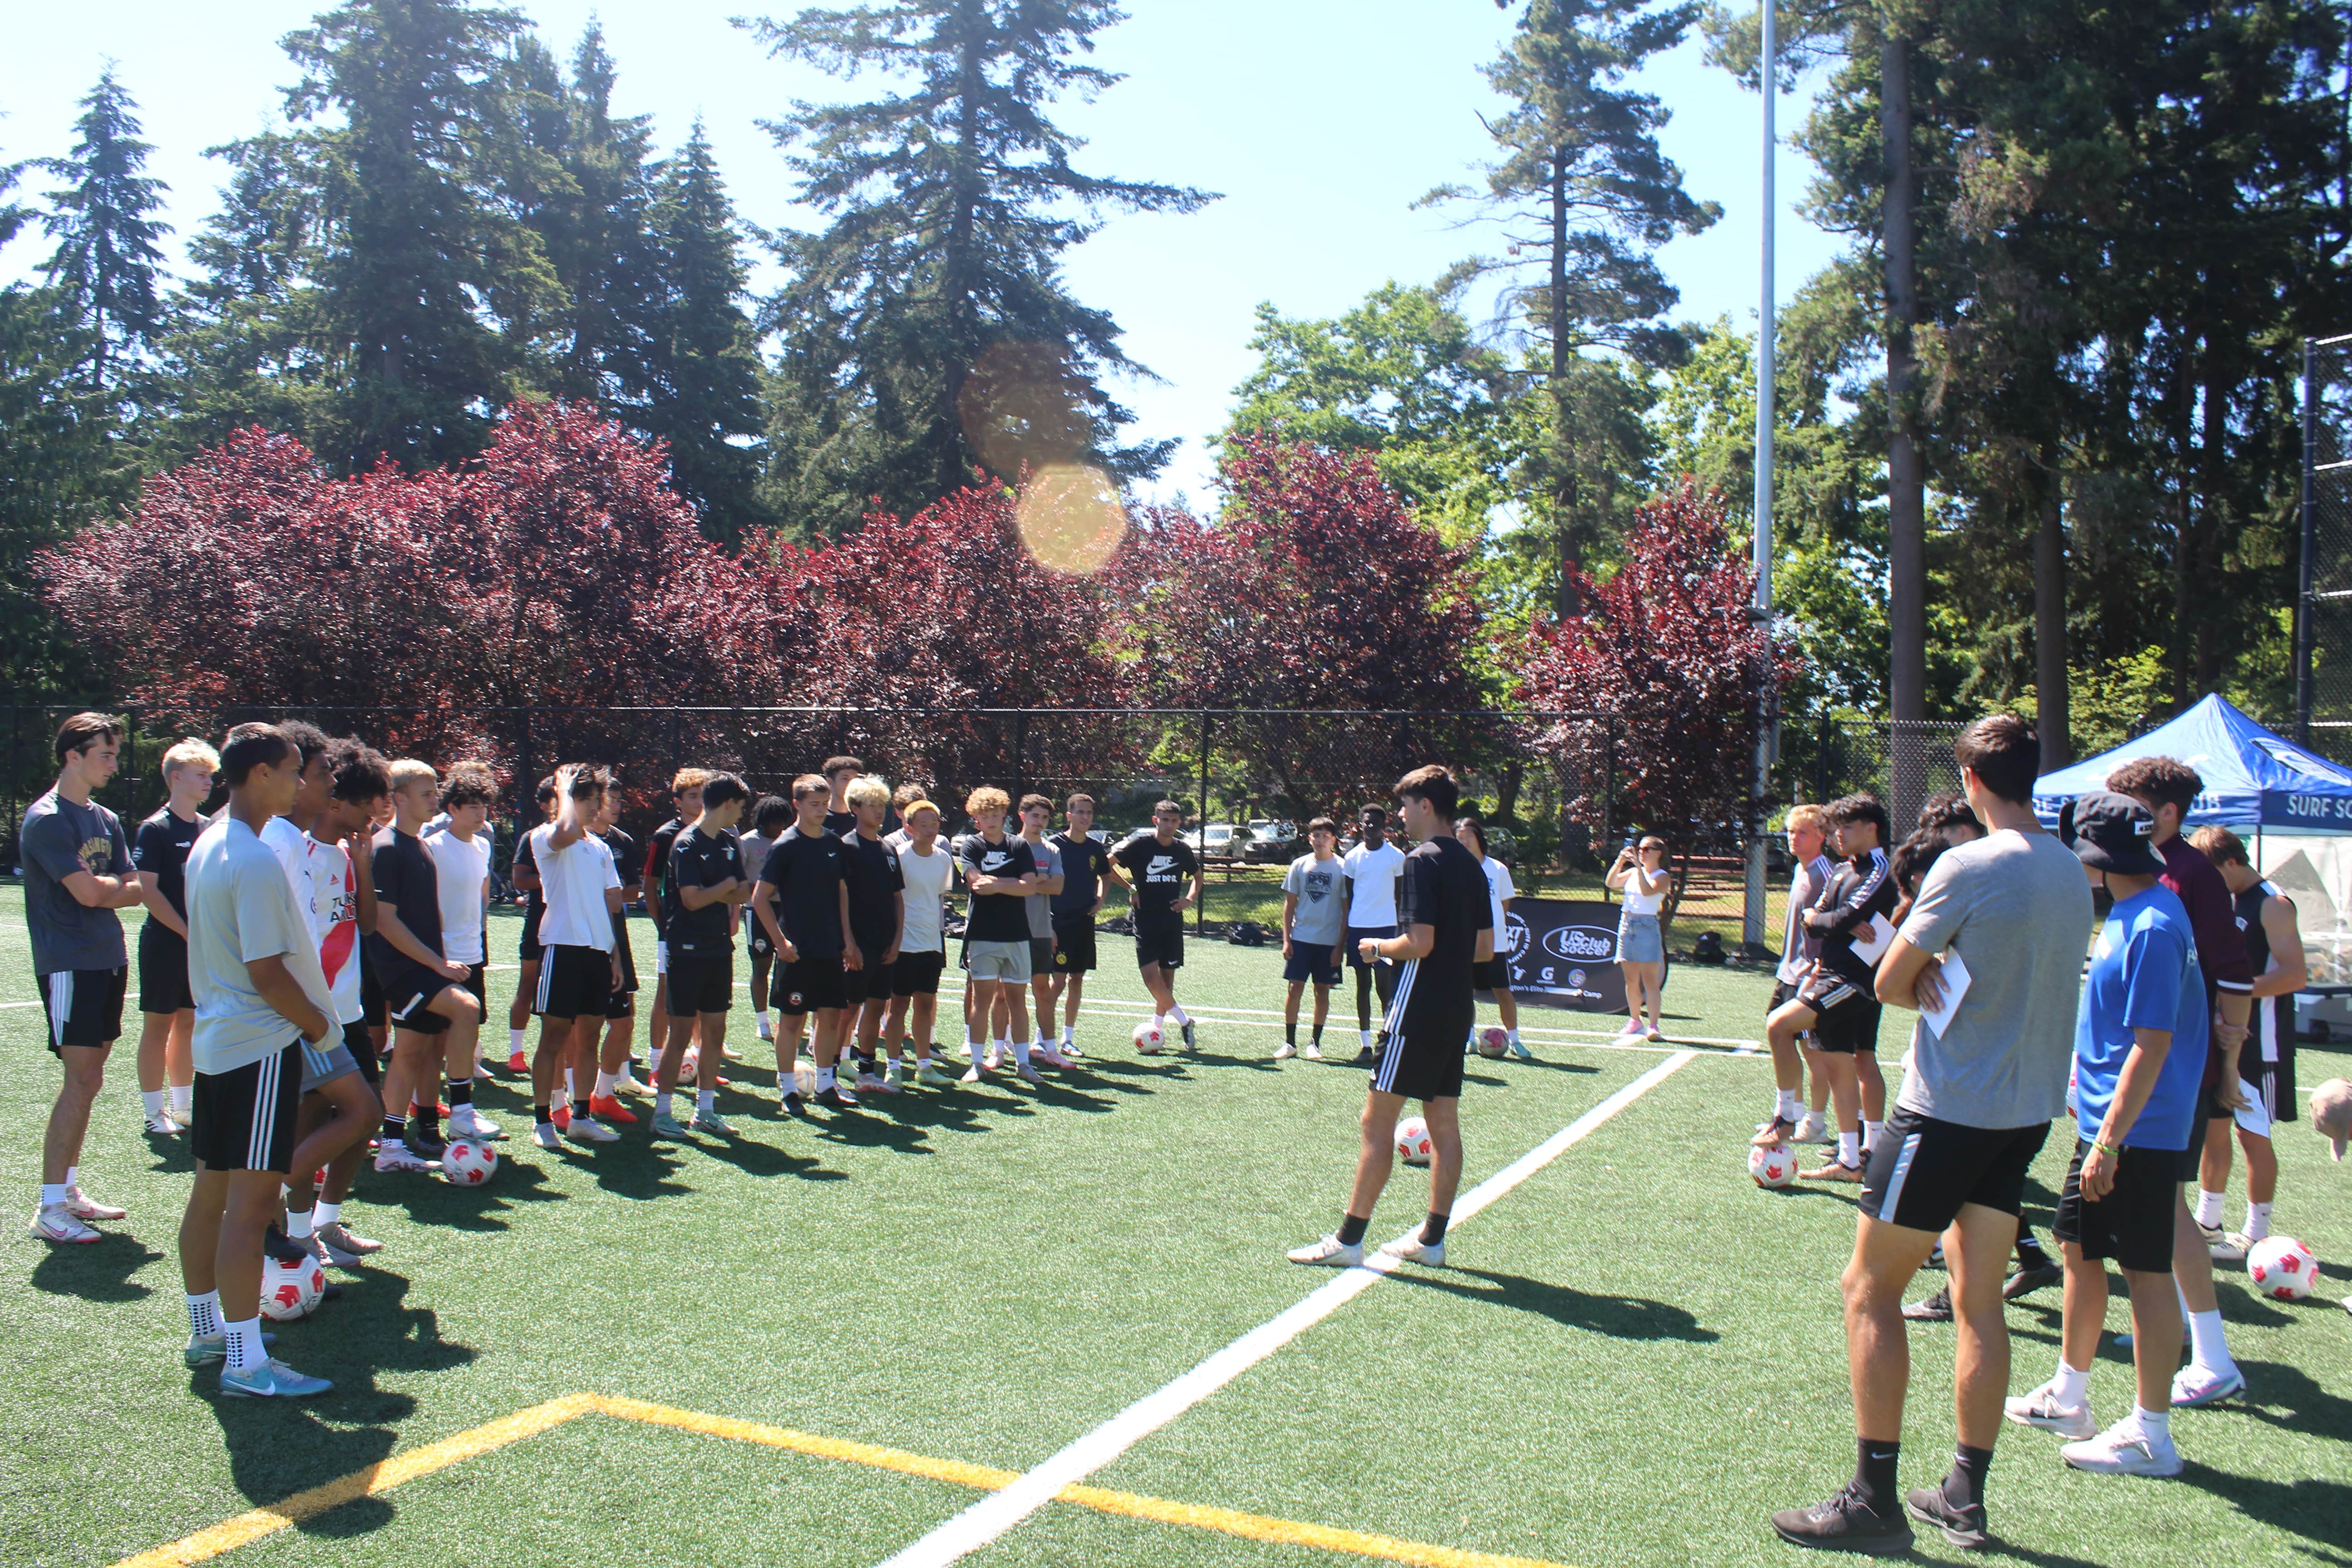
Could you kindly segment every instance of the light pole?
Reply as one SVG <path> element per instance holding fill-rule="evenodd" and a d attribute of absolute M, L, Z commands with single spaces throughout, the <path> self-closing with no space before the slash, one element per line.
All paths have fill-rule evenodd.
<path fill-rule="evenodd" d="M 1775 342 L 1777 323 L 1775 284 L 1777 26 L 1773 0 L 1761 0 L 1762 153 L 1759 324 L 1756 358 L 1756 456 L 1753 507 L 1754 618 L 1769 634 L 1771 617 L 1771 596 Z M 1759 711 L 1750 816 L 1751 837 L 1747 848 L 1743 907 L 1743 945 L 1750 953 L 1765 950 L 1766 840 L 1762 828 L 1762 802 L 1769 791 L 1769 769 L 1775 749 L 1776 696 L 1769 684 L 1757 695 Z"/>

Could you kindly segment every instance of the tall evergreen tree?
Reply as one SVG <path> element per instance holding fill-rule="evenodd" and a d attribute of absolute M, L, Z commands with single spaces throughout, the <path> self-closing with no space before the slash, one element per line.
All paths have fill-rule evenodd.
<path fill-rule="evenodd" d="M 81 368 L 90 384 L 112 387 L 136 354 L 153 346 L 163 331 L 165 312 L 160 280 L 163 258 L 158 241 L 171 230 L 155 216 L 167 185 L 142 172 L 152 147 L 142 137 L 135 103 L 110 66 L 81 101 L 74 146 L 66 157 L 41 161 L 43 169 L 67 184 L 47 194 L 51 209 L 43 221 L 58 246 L 42 268 L 64 308 L 87 328 L 88 360 Z"/>
<path fill-rule="evenodd" d="M 804 105 L 765 123 L 801 177 L 802 197 L 827 220 L 818 232 L 786 234 L 778 247 L 793 278 L 772 301 L 768 324 L 783 334 L 772 487 L 786 522 L 803 532 L 840 532 L 875 503 L 907 515 L 962 485 L 984 457 L 965 426 L 991 423 L 996 410 L 963 407 L 966 384 L 997 344 L 1045 345 L 1061 363 L 1043 373 L 1029 357 L 1012 401 L 1035 397 L 1040 376 L 1059 381 L 1091 458 L 1129 477 L 1156 471 L 1173 443 L 1117 447 L 1116 431 L 1132 417 L 1102 389 L 1104 373 L 1143 374 L 1121 349 L 1111 316 L 1073 299 L 1057 273 L 1061 254 L 1096 230 L 1105 211 L 1192 211 L 1211 198 L 1198 190 L 1081 174 L 1069 161 L 1083 143 L 1047 119 L 1047 109 L 1065 93 L 1094 94 L 1121 79 L 1076 59 L 1122 14 L 1108 0 L 877 0 L 869 5 L 807 8 L 790 20 L 744 23 L 772 55 L 798 58 L 846 79 L 870 68 L 913 79 L 908 89 L 858 103 Z"/>

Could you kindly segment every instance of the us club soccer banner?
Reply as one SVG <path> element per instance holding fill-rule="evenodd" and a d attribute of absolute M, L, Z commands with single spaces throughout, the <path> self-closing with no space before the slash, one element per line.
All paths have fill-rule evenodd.
<path fill-rule="evenodd" d="M 1618 906 L 1606 902 L 1515 898 L 1507 913 L 1503 956 L 1508 960 L 1511 990 L 1517 998 L 1532 1004 L 1599 1012 L 1623 1012 L 1626 1004 L 1622 975 L 1616 963 Z"/>

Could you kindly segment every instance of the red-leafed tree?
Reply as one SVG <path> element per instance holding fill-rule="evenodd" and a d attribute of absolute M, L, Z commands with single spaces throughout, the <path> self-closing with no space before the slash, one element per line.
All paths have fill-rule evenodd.
<path fill-rule="evenodd" d="M 1605 582 L 1579 576 L 1570 595 L 1587 610 L 1572 619 L 1539 621 L 1528 637 L 1520 698 L 1531 709 L 1610 715 L 1609 722 L 1568 719 L 1540 734 L 1538 749 L 1565 774 L 1567 815 L 1592 827 L 1632 823 L 1674 834 L 1686 847 L 1731 835 L 1748 817 L 1760 699 L 1789 679 L 1791 658 L 1750 615 L 1755 579 L 1745 557 L 1729 550 L 1720 497 L 1688 485 L 1642 507 L 1628 535 L 1625 563 Z"/>

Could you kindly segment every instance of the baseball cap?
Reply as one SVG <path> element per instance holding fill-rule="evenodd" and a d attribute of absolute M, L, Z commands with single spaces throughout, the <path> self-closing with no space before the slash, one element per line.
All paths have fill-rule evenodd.
<path fill-rule="evenodd" d="M 2086 866 L 2124 876 L 2157 876 L 2166 868 L 2149 843 L 2156 821 L 2147 808 L 2130 796 L 2105 791 L 2093 791 L 2063 805 L 2057 835 Z"/>
<path fill-rule="evenodd" d="M 2325 1081 L 2313 1090 L 2310 1103 L 2314 1128 L 2331 1141 L 2335 1159 L 2339 1162 L 2344 1159 L 2348 1140 L 2352 1140 L 2352 1080 L 2339 1078 Z"/>

